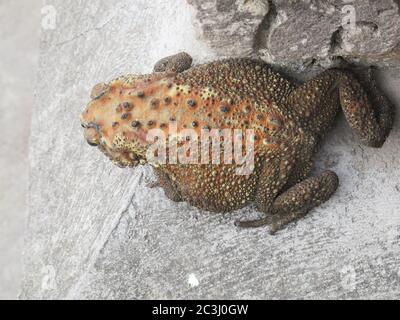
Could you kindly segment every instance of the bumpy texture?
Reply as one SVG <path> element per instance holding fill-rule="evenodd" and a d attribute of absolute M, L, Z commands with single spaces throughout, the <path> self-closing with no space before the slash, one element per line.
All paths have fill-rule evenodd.
<path fill-rule="evenodd" d="M 319 142 L 331 126 L 338 112 L 342 108 L 351 127 L 364 144 L 375 147 L 381 147 L 392 127 L 393 111 L 389 101 L 378 92 L 374 83 L 370 81 L 369 96 L 352 73 L 340 70 L 329 70 L 299 88 L 261 62 L 249 59 L 228 59 L 190 68 L 192 60 L 189 55 L 182 53 L 157 62 L 154 74 L 122 76 L 108 84 L 98 84 L 92 91 L 92 100 L 80 118 L 89 145 L 97 146 L 117 165 L 124 167 L 148 163 L 147 152 L 150 144 L 147 138 L 149 130 L 157 128 L 179 147 L 191 140 L 179 134 L 186 129 L 193 129 L 200 138 L 202 130 L 221 129 L 253 129 L 254 133 L 251 138 L 254 142 L 254 169 L 250 175 L 237 175 L 238 163 L 222 164 L 153 164 L 159 179 L 159 186 L 163 187 L 168 197 L 175 201 L 187 201 L 196 207 L 215 212 L 227 212 L 241 208 L 254 201 L 258 210 L 267 213 L 266 219 L 237 223 L 243 227 L 253 227 L 268 224 L 272 225 L 272 231 L 276 231 L 289 222 L 303 216 L 314 207 L 329 199 L 338 186 L 338 177 L 332 172 L 325 172 L 316 177 L 308 179 Z M 178 134 L 174 136 L 168 134 L 171 126 L 175 127 Z"/>

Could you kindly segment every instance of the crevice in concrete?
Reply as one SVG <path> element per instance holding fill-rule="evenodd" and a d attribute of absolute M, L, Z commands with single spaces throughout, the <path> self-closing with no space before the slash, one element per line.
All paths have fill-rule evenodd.
<path fill-rule="evenodd" d="M 394 2 L 397 6 L 398 11 L 397 12 L 400 16 L 400 0 L 394 0 Z"/>
<path fill-rule="evenodd" d="M 268 12 L 261 23 L 256 33 L 254 40 L 253 50 L 257 53 L 261 49 L 268 50 L 269 40 L 272 34 L 278 15 L 276 6 L 273 0 L 269 0 L 268 3 L 269 8 Z"/>
<path fill-rule="evenodd" d="M 341 25 L 335 32 L 333 32 L 330 43 L 330 46 L 329 55 L 334 56 L 338 56 L 339 53 L 342 48 L 343 40 L 343 34 L 345 30 Z M 356 25 L 356 29 L 364 28 L 368 28 L 371 33 L 377 33 L 379 29 L 379 27 L 376 23 L 369 21 L 357 21 L 355 25 Z"/>
<path fill-rule="evenodd" d="M 123 209 L 110 232 L 103 242 L 103 243 L 100 250 L 99 249 L 98 256 L 104 250 L 112 237 L 115 233 L 115 232 L 118 228 L 122 220 L 128 213 L 131 206 L 135 206 L 133 202 L 133 201 L 135 197 L 135 192 L 133 192 L 133 193 L 129 195 L 129 200 L 125 208 L 126 209 Z M 142 183 L 144 178 L 144 174 L 142 171 L 139 176 L 138 179 L 137 185 L 142 185 Z"/>
<path fill-rule="evenodd" d="M 130 197 L 130 199 L 126 207 L 120 214 L 117 220 L 112 229 L 109 233 L 102 245 L 97 255 L 97 256 L 101 254 L 102 254 L 103 250 L 106 248 L 112 237 L 113 236 L 120 225 L 123 218 L 129 213 L 129 209 L 133 206 L 133 201 L 135 196 L 134 192 Z"/>
<path fill-rule="evenodd" d="M 72 285 L 72 287 L 68 289 L 67 297 L 73 297 L 75 292 L 80 286 L 82 282 L 87 276 L 95 265 L 97 259 L 102 253 L 104 249 L 105 249 L 120 225 L 124 217 L 129 213 L 129 209 L 133 206 L 135 207 L 134 200 L 135 196 L 135 192 L 129 193 L 129 199 L 124 209 L 120 213 L 113 224 L 111 230 L 107 232 L 106 236 L 99 240 L 100 244 L 96 246 L 89 258 L 87 266 L 80 276 L 76 283 Z M 143 181 L 145 173 L 141 172 L 138 178 L 137 185 L 141 185 Z"/>
<path fill-rule="evenodd" d="M 377 32 L 379 28 L 377 24 L 375 22 L 369 21 L 359 21 L 356 23 L 356 27 L 365 27 L 369 28 L 372 32 Z"/>
<path fill-rule="evenodd" d="M 330 43 L 329 55 L 336 56 L 342 46 L 342 38 L 343 30 L 344 30 L 342 26 L 341 26 L 334 32 L 333 32 Z"/>
<path fill-rule="evenodd" d="M 72 42 L 80 38 L 91 32 L 95 31 L 99 31 L 103 29 L 105 27 L 113 20 L 115 16 L 112 16 L 111 18 L 101 25 L 82 32 L 79 34 L 75 36 L 70 39 L 55 44 L 56 47 L 60 47 Z"/>

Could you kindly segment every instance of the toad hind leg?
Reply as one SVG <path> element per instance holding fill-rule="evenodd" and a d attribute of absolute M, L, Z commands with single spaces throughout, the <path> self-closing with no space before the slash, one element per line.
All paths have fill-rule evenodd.
<path fill-rule="evenodd" d="M 362 83 L 350 72 L 337 69 L 330 69 L 313 79 L 305 83 L 296 89 L 287 97 L 286 101 L 287 105 L 296 110 L 299 114 L 301 119 L 305 120 L 302 124 L 308 131 L 313 133 L 318 139 L 324 136 L 331 125 L 340 107 L 340 105 L 345 115 L 348 123 L 353 131 L 364 144 L 371 147 L 381 147 L 389 134 L 392 128 L 394 116 L 394 109 L 391 103 L 385 96 L 381 94 L 370 71 L 366 79 Z"/>
<path fill-rule="evenodd" d="M 393 126 L 394 114 L 394 109 L 391 103 L 379 90 L 375 80 L 372 76 L 371 70 L 369 69 L 368 78 L 363 87 L 357 79 L 350 73 L 345 73 L 342 79 L 339 89 L 341 105 L 347 120 L 352 129 L 363 143 L 368 146 L 377 148 L 382 147 Z"/>
<path fill-rule="evenodd" d="M 297 184 L 280 195 L 276 198 L 271 207 L 266 218 L 260 220 L 237 222 L 237 226 L 245 228 L 251 228 L 269 225 L 271 229 L 271 234 L 275 233 L 291 222 L 303 217 L 312 209 L 327 201 L 337 189 L 339 182 L 337 175 L 331 171 L 325 171 L 319 175 L 305 180 Z"/>

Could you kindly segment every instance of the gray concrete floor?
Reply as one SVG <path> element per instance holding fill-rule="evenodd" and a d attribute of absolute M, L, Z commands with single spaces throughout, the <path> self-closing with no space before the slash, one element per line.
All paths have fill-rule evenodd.
<path fill-rule="evenodd" d="M 152 62 L 164 55 L 184 49 L 199 53 L 198 59 L 209 59 L 205 49 L 193 45 L 193 35 L 186 30 L 191 18 L 185 15 L 171 28 L 171 17 L 184 10 L 161 1 L 167 7 L 157 8 L 163 15 L 165 25 L 157 20 L 155 6 L 150 0 L 148 8 L 140 1 L 126 8 L 109 2 L 83 2 L 74 7 L 57 0 L 58 8 L 69 8 L 60 12 L 57 31 L 44 37 L 41 67 L 42 79 L 37 101 L 33 133 L 36 150 L 31 157 L 35 164 L 31 194 L 41 199 L 30 198 L 35 202 L 28 241 L 27 279 L 22 297 L 58 298 L 63 297 L 81 298 L 182 297 L 186 298 L 223 297 L 249 298 L 254 297 L 292 298 L 296 297 L 371 298 L 398 297 L 400 276 L 398 254 L 399 225 L 398 210 L 398 141 L 399 130 L 397 125 L 387 145 L 379 153 L 359 147 L 342 120 L 321 152 L 321 167 L 333 167 L 341 177 L 341 188 L 330 202 L 286 232 L 269 238 L 265 230 L 238 231 L 229 224 L 221 223 L 219 216 L 206 217 L 181 203 L 179 209 L 167 200 L 160 190 L 137 189 L 136 194 L 132 191 L 141 180 L 141 175 L 125 175 L 98 154 L 82 152 L 88 148 L 82 139 L 77 115 L 95 79 L 109 79 L 111 75 L 149 70 Z M 0 299 L 12 299 L 18 296 L 22 274 L 21 256 L 26 215 L 26 196 L 29 168 L 27 151 L 38 51 L 41 7 L 46 0 L 0 0 Z M 398 71 L 381 76 L 388 92 L 398 102 Z M 119 32 L 121 24 L 139 31 L 140 21 L 146 21 L 147 34 L 139 39 L 137 34 Z M 47 169 L 48 161 L 67 154 L 74 160 L 67 168 L 57 162 Z M 193 275 L 201 284 L 195 288 L 188 285 L 186 278 Z M 57 128 L 65 127 L 65 123 L 72 123 L 67 135 Z M 176 41 L 170 41 L 169 35 L 177 33 Z M 69 59 L 77 53 L 80 59 Z M 126 190 L 121 195 L 114 190 Z M 68 193 L 68 198 L 56 197 Z M 97 185 L 95 193 L 89 190 Z M 63 112 L 68 105 L 70 112 Z"/>
<path fill-rule="evenodd" d="M 42 0 L 0 0 L 0 139 L 0 299 L 14 299 L 18 297 L 22 272 L 22 263 L 21 259 L 26 213 L 26 196 L 28 176 L 28 145 L 30 122 L 30 112 L 33 102 L 39 42 L 40 26 L 40 19 Z"/>
<path fill-rule="evenodd" d="M 73 6 L 63 0 L 52 0 L 58 14 L 56 31 L 43 32 L 40 56 L 40 72 L 30 140 L 30 176 L 29 227 L 26 237 L 25 271 L 21 298 L 34 299 L 315 299 L 377 299 L 398 298 L 400 285 L 399 210 L 400 171 L 399 120 L 384 147 L 378 151 L 360 145 L 342 116 L 324 143 L 315 168 L 335 170 L 340 178 L 340 187 L 333 197 L 306 217 L 274 236 L 269 236 L 267 228 L 240 230 L 233 225 L 234 220 L 256 218 L 252 207 L 227 215 L 211 215 L 183 203 L 176 204 L 168 200 L 161 189 L 146 187 L 152 177 L 147 166 L 129 170 L 121 170 L 84 142 L 79 117 L 95 82 L 107 81 L 120 74 L 149 72 L 158 58 L 184 50 L 195 54 L 195 63 L 213 60 L 212 53 L 195 36 L 190 8 L 185 1 L 156 0 L 76 1 Z M 398 107 L 400 101 L 398 69 L 383 72 L 379 80 Z"/>

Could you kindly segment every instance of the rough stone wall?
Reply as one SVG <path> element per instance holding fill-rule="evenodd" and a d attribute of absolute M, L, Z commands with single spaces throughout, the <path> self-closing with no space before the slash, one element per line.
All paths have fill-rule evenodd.
<path fill-rule="evenodd" d="M 348 60 L 364 64 L 373 64 L 379 66 L 397 65 L 400 57 L 400 26 L 399 1 L 391 0 L 376 1 L 370 0 L 345 1 L 339 0 L 205 0 L 187 0 L 196 9 L 195 24 L 199 30 L 200 37 L 222 56 L 233 56 L 253 55 L 259 56 L 270 63 L 301 67 L 322 63 L 327 66 L 337 57 L 342 57 Z"/>
<path fill-rule="evenodd" d="M 270 236 L 265 228 L 253 230 L 238 230 L 233 223 L 239 217 L 254 217 L 254 208 L 250 207 L 228 215 L 211 215 L 181 203 L 177 204 L 168 200 L 160 189 L 148 189 L 147 184 L 153 177 L 148 167 L 126 170 L 114 167 L 104 156 L 88 147 L 82 137 L 79 115 L 88 100 L 91 87 L 100 81 L 109 80 L 120 74 L 149 72 L 157 59 L 182 50 L 192 53 L 196 64 L 224 56 L 261 55 L 269 61 L 304 66 L 335 56 L 329 52 L 350 48 L 349 57 L 382 65 L 398 66 L 395 53 L 398 30 L 398 3 L 379 0 L 382 16 L 375 23 L 386 32 L 379 38 L 370 31 L 369 15 L 377 6 L 377 1 L 355 1 L 365 16 L 365 36 L 370 42 L 363 47 L 363 30 L 352 47 L 344 44 L 351 41 L 338 24 L 339 1 L 216 1 L 118 0 L 113 2 L 102 0 L 68 2 L 55 0 L 47 2 L 57 11 L 57 24 L 54 30 L 45 30 L 41 42 L 40 73 L 33 116 L 31 143 L 30 209 L 25 254 L 25 277 L 20 298 L 91 298 L 95 299 L 196 298 L 399 298 L 400 294 L 400 213 L 399 122 L 382 150 L 375 150 L 360 146 L 341 116 L 318 156 L 316 170 L 327 168 L 337 172 L 341 182 L 338 192 L 326 203 L 302 220 L 274 236 Z M 379 81 L 392 99 L 400 105 L 398 68 L 378 71 Z"/>

